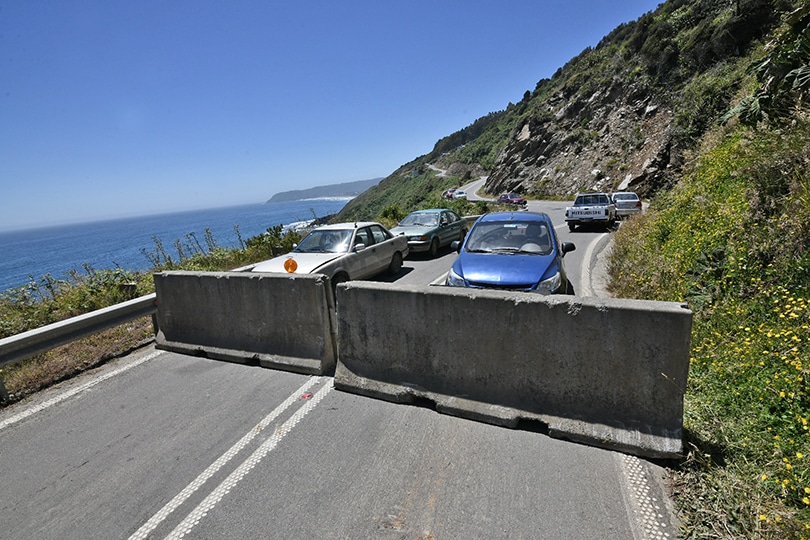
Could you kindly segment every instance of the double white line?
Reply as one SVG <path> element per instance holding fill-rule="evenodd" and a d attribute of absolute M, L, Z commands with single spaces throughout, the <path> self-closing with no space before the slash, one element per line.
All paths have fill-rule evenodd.
<path fill-rule="evenodd" d="M 275 449 L 278 444 L 308 412 L 312 410 L 333 388 L 333 381 L 330 377 L 327 383 L 285 422 L 219 485 L 193 510 L 175 528 L 166 538 L 171 539 L 183 538 L 193 527 L 270 452 Z M 152 517 L 131 536 L 129 540 L 139 540 L 146 539 L 152 531 L 252 441 L 260 433 L 269 426 L 286 410 L 301 399 L 309 389 L 321 382 L 322 377 L 312 377 L 269 414 Z"/>

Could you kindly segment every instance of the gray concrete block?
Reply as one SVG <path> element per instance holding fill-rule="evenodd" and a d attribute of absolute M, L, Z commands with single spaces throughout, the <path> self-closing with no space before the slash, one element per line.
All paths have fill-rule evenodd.
<path fill-rule="evenodd" d="M 334 386 L 339 389 L 397 402 L 427 399 L 434 402 L 438 411 L 507 426 L 516 426 L 521 419 L 543 422 L 551 435 L 650 457 L 674 457 L 682 451 L 683 398 L 688 372 L 692 314 L 685 306 L 676 303 L 566 296 L 546 296 L 524 293 L 440 287 L 414 287 L 366 282 L 351 282 L 338 287 L 338 359 Z"/>
<path fill-rule="evenodd" d="M 264 274 L 232 272 L 178 272 L 155 273 L 158 329 L 156 347 L 188 354 L 244 363 L 258 362 L 262 366 L 309 374 L 324 374 L 334 369 L 336 359 L 334 303 L 329 279 L 319 275 Z"/>

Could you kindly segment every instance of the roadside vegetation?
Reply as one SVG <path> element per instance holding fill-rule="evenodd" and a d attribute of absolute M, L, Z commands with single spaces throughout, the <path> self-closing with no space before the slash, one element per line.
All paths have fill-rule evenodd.
<path fill-rule="evenodd" d="M 810 172 L 804 158 L 810 143 L 810 126 L 804 125 L 789 132 L 758 133 L 739 131 L 727 135 L 673 191 L 657 199 L 643 217 L 626 222 L 617 233 L 610 265 L 611 289 L 614 296 L 686 302 L 694 313 L 690 372 L 685 400 L 685 460 L 674 466 L 674 498 L 678 505 L 685 538 L 810 538 L 810 289 Z"/>
<path fill-rule="evenodd" d="M 810 55 L 810 9 L 805 8 L 782 34 L 780 42 L 754 66 L 755 90 L 725 117 L 740 119 L 709 133 L 696 163 L 673 190 L 659 196 L 644 216 L 628 222 L 617 232 L 610 265 L 611 289 L 616 296 L 686 302 L 694 313 L 690 370 L 685 400 L 685 459 L 673 466 L 673 493 L 682 521 L 682 535 L 687 538 L 810 538 L 810 286 L 810 124 L 804 102 L 810 82 L 807 78 Z"/>

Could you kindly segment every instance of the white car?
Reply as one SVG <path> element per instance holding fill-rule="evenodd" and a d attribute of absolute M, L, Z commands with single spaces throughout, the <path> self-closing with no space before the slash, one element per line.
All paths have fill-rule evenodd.
<path fill-rule="evenodd" d="M 609 229 L 613 227 L 617 218 L 616 206 L 608 194 L 601 192 L 578 193 L 572 206 L 566 208 L 565 213 L 565 220 L 572 233 L 578 225 L 591 225 L 595 224 L 603 226 Z"/>
<path fill-rule="evenodd" d="M 457 190 L 453 192 L 452 197 L 454 199 L 467 199 L 467 195 L 465 191 L 457 189 Z"/>
<path fill-rule="evenodd" d="M 334 288 L 341 282 L 367 278 L 387 270 L 394 276 L 400 272 L 403 260 L 408 254 L 409 250 L 407 238 L 402 235 L 395 236 L 382 225 L 374 222 L 357 222 L 336 224 L 319 227 L 311 232 L 289 253 L 257 264 L 252 268 L 251 272 L 278 273 L 323 274 L 329 277 Z"/>

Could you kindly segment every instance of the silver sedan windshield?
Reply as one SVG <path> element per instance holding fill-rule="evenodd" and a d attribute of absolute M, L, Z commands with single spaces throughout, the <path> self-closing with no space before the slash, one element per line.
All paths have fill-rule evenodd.
<path fill-rule="evenodd" d="M 313 253 L 341 253 L 348 252 L 353 230 L 315 230 L 302 240 L 295 250 L 296 252 Z"/>

